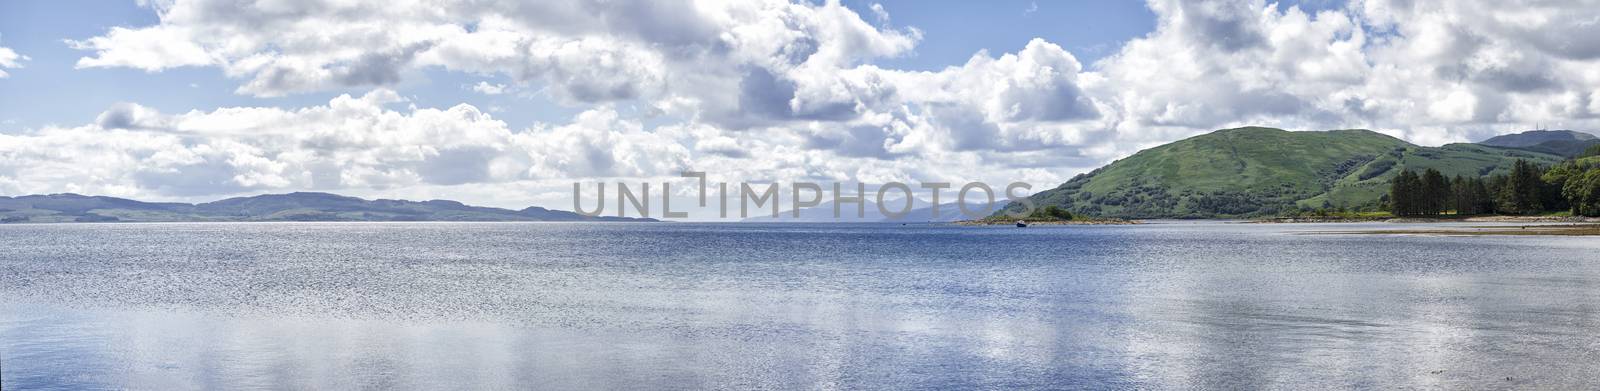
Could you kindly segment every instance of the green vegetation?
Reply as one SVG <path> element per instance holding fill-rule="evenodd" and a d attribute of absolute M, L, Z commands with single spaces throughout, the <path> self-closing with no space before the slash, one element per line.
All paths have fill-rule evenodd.
<path fill-rule="evenodd" d="M 1557 192 L 1567 205 L 1571 214 L 1592 217 L 1600 216 L 1600 148 L 1596 148 L 1596 154 L 1571 160 L 1555 166 L 1544 172 L 1541 178 L 1548 192 Z"/>
<path fill-rule="evenodd" d="M 1385 199 L 1391 212 L 1397 216 L 1436 216 L 1449 212 L 1459 215 L 1501 214 L 1510 215 L 1561 214 L 1588 216 L 1600 216 L 1600 165 L 1591 164 L 1592 159 L 1575 159 L 1554 166 L 1548 169 L 1524 160 L 1515 161 L 1511 173 L 1483 178 L 1458 176 L 1449 182 L 1442 182 L 1442 176 L 1431 168 L 1421 175 L 1406 170 L 1391 181 L 1391 191 Z"/>
<path fill-rule="evenodd" d="M 1449 190 L 1449 184 L 1438 170 L 1427 169 L 1422 176 L 1408 170 L 1404 171 L 1391 180 L 1391 191 L 1389 196 L 1390 212 L 1396 216 L 1436 216 L 1442 214 L 1454 198 Z"/>
<path fill-rule="evenodd" d="M 1233 218 L 1301 215 L 1321 211 L 1324 215 L 1386 211 L 1386 197 L 1390 192 L 1391 180 L 1407 171 L 1437 171 L 1440 178 L 1474 178 L 1509 174 L 1518 159 L 1546 166 L 1563 161 L 1562 156 L 1528 150 L 1469 144 L 1452 144 L 1439 147 L 1421 147 L 1369 130 L 1341 130 L 1314 132 L 1291 132 L 1278 129 L 1251 127 L 1222 130 L 1145 150 L 1030 197 L 1039 207 L 1056 206 L 1078 216 L 1129 218 Z M 1012 205 L 997 213 L 1016 210 L 1021 205 Z"/>
<path fill-rule="evenodd" d="M 1595 157 L 1600 156 L 1600 143 L 1589 147 L 1576 157 L 1580 159 L 1591 157 Z"/>
<path fill-rule="evenodd" d="M 1046 219 L 1051 220 L 1070 221 L 1074 219 L 1074 215 L 1066 210 L 1054 205 L 1050 205 L 1037 209 L 1027 217 L 1030 219 L 1037 220 L 1042 220 Z"/>

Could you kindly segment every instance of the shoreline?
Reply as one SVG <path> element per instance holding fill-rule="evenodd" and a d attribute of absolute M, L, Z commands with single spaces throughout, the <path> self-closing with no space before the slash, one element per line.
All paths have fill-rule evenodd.
<path fill-rule="evenodd" d="M 1112 220 L 1106 219 L 1084 220 L 1047 220 L 1031 221 L 1023 219 L 1028 226 L 1043 225 L 1136 225 L 1144 223 L 1137 220 Z M 964 220 L 952 222 L 953 224 L 961 226 L 985 226 L 1014 225 L 1017 220 Z"/>
<path fill-rule="evenodd" d="M 1308 232 L 1300 233 L 1307 235 L 1422 235 L 1435 236 L 1600 236 L 1600 224 L 1586 223 L 1580 224 L 1505 226 L 1477 226 L 1455 227 L 1440 229 L 1395 229 L 1360 231 L 1328 231 Z"/>
<path fill-rule="evenodd" d="M 1394 223 L 1581 223 L 1600 223 L 1600 218 L 1576 216 L 1513 216 L 1500 215 L 1496 216 L 1448 217 L 1374 217 L 1370 218 L 1310 217 L 1291 217 L 1271 218 L 1252 220 L 1246 223 L 1259 224 L 1296 224 L 1319 223 L 1371 223 L 1375 222 Z"/>

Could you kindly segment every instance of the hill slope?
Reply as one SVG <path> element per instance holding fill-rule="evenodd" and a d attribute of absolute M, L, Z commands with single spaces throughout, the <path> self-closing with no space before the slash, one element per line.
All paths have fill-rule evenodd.
<path fill-rule="evenodd" d="M 1292 132 L 1270 128 L 1251 127 L 1221 130 L 1142 151 L 1031 197 L 1039 205 L 1058 205 L 1075 213 L 1106 217 L 1141 218 L 1220 218 L 1276 215 L 1304 207 L 1336 206 L 1353 208 L 1374 203 L 1386 191 L 1388 180 L 1403 169 L 1436 168 L 1448 175 L 1482 175 L 1505 172 L 1518 157 L 1547 165 L 1561 160 L 1560 156 L 1530 151 L 1468 144 L 1454 144 L 1435 148 L 1418 146 L 1368 130 L 1340 130 L 1316 132 Z"/>
<path fill-rule="evenodd" d="M 111 197 L 62 194 L 0 197 L 0 222 L 12 223 L 89 222 L 269 221 L 634 221 L 613 217 L 588 217 L 571 212 L 532 207 L 518 211 L 505 209 L 470 206 L 455 201 L 441 200 L 422 201 L 388 200 L 368 200 L 325 193 L 291 193 L 232 198 L 203 204 L 151 203 Z"/>
<path fill-rule="evenodd" d="M 1566 130 L 1556 130 L 1550 131 L 1537 130 L 1497 136 L 1477 144 L 1499 147 L 1515 148 L 1569 157 L 1575 157 L 1591 146 L 1600 145 L 1600 138 L 1588 133 Z"/>
<path fill-rule="evenodd" d="M 1598 138 L 1592 134 L 1568 130 L 1535 130 L 1518 133 L 1496 136 L 1478 143 L 1482 145 L 1500 147 L 1521 148 L 1534 146 L 1551 141 L 1581 141 L 1594 140 Z"/>

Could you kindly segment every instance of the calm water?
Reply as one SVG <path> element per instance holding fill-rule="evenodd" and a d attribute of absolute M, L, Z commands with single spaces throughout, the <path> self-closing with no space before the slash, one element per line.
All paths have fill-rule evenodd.
<path fill-rule="evenodd" d="M 0 376 L 4 389 L 182 389 L 203 388 L 378 389 L 1123 388 L 1544 388 L 1595 389 L 1600 380 L 1600 239 L 1572 237 L 1451 237 L 1294 234 L 1299 231 L 1395 228 L 1394 224 L 1322 226 L 1201 223 L 1133 226 L 1031 228 L 871 225 L 631 224 L 282 223 L 278 224 L 0 225 Z"/>

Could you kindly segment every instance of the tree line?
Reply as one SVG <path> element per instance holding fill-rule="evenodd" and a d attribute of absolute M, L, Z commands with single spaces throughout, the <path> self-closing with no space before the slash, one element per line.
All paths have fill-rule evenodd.
<path fill-rule="evenodd" d="M 1388 209 L 1395 216 L 1436 216 L 1448 213 L 1459 215 L 1503 214 L 1508 215 L 1524 215 L 1563 211 L 1582 216 L 1600 216 L 1600 164 L 1596 164 L 1600 159 L 1581 159 L 1587 156 L 1600 156 L 1600 148 L 1591 148 L 1592 155 L 1587 152 L 1579 158 L 1567 161 L 1548 168 L 1520 159 L 1516 161 L 1510 173 L 1485 177 L 1471 177 L 1459 176 L 1447 178 L 1438 171 L 1430 168 L 1419 173 L 1404 169 L 1391 182 L 1390 192 L 1385 198 Z"/>

